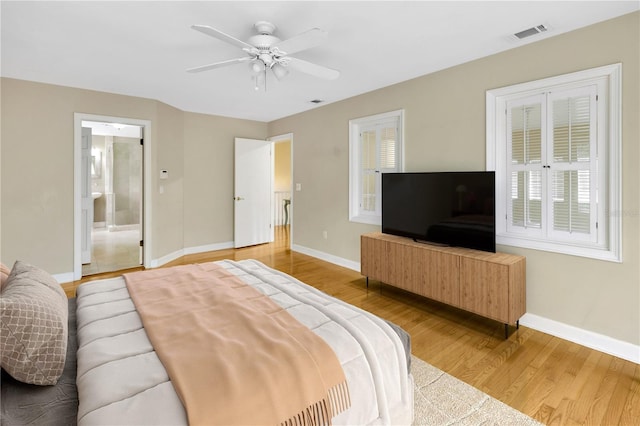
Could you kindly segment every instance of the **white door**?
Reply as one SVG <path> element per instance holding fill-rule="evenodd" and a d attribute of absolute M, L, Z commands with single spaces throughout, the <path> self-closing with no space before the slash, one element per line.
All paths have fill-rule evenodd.
<path fill-rule="evenodd" d="M 91 243 L 94 212 L 93 210 L 94 206 L 93 202 L 91 180 L 91 166 L 92 160 L 91 153 L 92 135 L 91 128 L 87 128 L 83 127 L 81 139 L 81 230 L 81 258 L 82 264 L 86 264 L 91 263 Z"/>
<path fill-rule="evenodd" d="M 236 138 L 235 143 L 234 231 L 234 244 L 236 248 L 265 243 L 272 241 L 273 237 L 271 224 L 272 180 L 272 143 L 264 140 L 259 140 Z"/>

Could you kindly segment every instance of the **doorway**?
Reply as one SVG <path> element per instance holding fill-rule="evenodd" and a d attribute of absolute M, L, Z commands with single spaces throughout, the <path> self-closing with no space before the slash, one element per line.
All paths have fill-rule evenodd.
<path fill-rule="evenodd" d="M 74 223 L 74 280 L 83 276 L 149 265 L 150 261 L 149 238 L 149 184 L 148 167 L 150 136 L 150 122 L 143 120 L 76 114 L 75 119 L 76 148 L 75 157 L 75 197 L 76 213 Z M 78 147 L 78 133 L 83 135 Z M 82 141 L 88 137 L 91 142 Z"/>
<path fill-rule="evenodd" d="M 293 199 L 291 190 L 292 174 L 292 135 L 288 134 L 263 140 L 257 139 L 236 138 L 234 148 L 234 247 L 237 248 L 273 242 L 277 234 L 280 238 L 283 232 L 287 234 L 286 240 L 290 243 L 291 239 L 289 233 L 293 216 L 292 205 Z"/>
<path fill-rule="evenodd" d="M 293 134 L 280 135 L 269 139 L 273 144 L 274 159 L 273 186 L 273 218 L 274 232 L 276 235 L 276 240 L 285 241 L 288 246 L 291 240 L 291 225 L 293 218 L 292 212 L 293 208 L 292 175 L 293 177 L 293 154 L 292 150 L 293 140 Z"/>
<path fill-rule="evenodd" d="M 142 202 L 142 147 L 141 143 L 143 130 L 141 126 L 107 122 L 86 121 L 82 120 L 82 129 L 90 129 L 91 141 L 90 180 L 93 208 L 93 215 L 89 229 L 81 231 L 90 233 L 89 255 L 87 259 L 83 259 L 82 272 L 83 276 L 138 267 L 142 264 Z"/>

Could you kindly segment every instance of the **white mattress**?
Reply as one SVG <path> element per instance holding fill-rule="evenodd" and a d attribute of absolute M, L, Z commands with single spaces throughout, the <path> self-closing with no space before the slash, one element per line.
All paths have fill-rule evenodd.
<path fill-rule="evenodd" d="M 78 351 L 78 368 L 77 383 L 79 398 L 78 425 L 154 424 L 187 425 L 186 414 L 166 372 L 150 344 L 122 277 L 84 283 L 77 289 Z M 347 378 L 352 402 L 351 408 L 335 417 L 332 422 L 337 425 L 392 425 L 409 424 L 413 421 L 413 379 L 407 372 L 405 350 L 398 336 L 385 321 L 367 312 L 332 297 L 285 274 L 270 268 L 255 260 L 246 260 L 241 262 L 226 261 L 216 262 L 248 284 L 268 295 L 276 302 L 327 342 L 337 354 Z"/>

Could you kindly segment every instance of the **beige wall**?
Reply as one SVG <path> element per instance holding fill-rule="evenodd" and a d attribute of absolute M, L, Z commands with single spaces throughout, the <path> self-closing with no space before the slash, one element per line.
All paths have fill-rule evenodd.
<path fill-rule="evenodd" d="M 158 102 L 150 100 L 3 78 L 1 82 L 2 126 L 0 135 L 2 140 L 1 186 L 2 206 L 1 219 L 2 235 L 1 248 L 2 262 L 11 265 L 17 258 L 39 265 L 54 274 L 73 272 L 74 176 L 74 112 L 144 119 L 156 122 Z"/>
<path fill-rule="evenodd" d="M 274 156 L 274 191 L 280 191 L 287 192 L 291 190 L 291 140 L 284 140 L 275 143 Z"/>
<path fill-rule="evenodd" d="M 152 235 L 153 255 L 154 259 L 182 250 L 183 244 L 184 220 L 183 216 L 184 182 L 184 143 L 183 139 L 184 127 L 184 119 L 182 111 L 165 104 L 157 102 L 157 118 L 152 124 L 153 131 L 152 138 Z M 169 175 L 167 180 L 159 180 L 159 170 L 167 170 Z M 160 184 L 163 188 L 163 194 L 160 193 Z"/>
<path fill-rule="evenodd" d="M 620 264 L 502 246 L 499 250 L 527 256 L 527 308 L 530 313 L 637 345 L 640 344 L 640 182 L 639 167 L 640 65 L 640 12 L 518 48 L 270 123 L 269 134 L 293 133 L 295 140 L 293 181 L 302 184 L 302 191 L 295 193 L 294 244 L 359 262 L 359 237 L 361 233 L 379 230 L 379 227 L 348 222 L 348 120 L 398 109 L 405 109 L 405 167 L 407 171 L 480 170 L 485 169 L 485 90 L 619 62 L 623 62 L 623 198 L 624 262 Z M 322 237 L 322 230 L 328 230 L 328 240 Z"/>
<path fill-rule="evenodd" d="M 233 240 L 232 194 L 233 188 L 233 141 L 235 136 L 261 138 L 267 138 L 267 125 L 263 123 L 187 113 L 158 101 L 11 79 L 1 78 L 1 87 L 1 209 L 0 213 L 2 234 L 0 245 L 0 261 L 11 266 L 17 258 L 33 263 L 56 275 L 73 273 L 74 179 L 74 113 L 81 113 L 138 119 L 151 121 L 151 185 L 152 259 L 156 260 L 182 252 L 184 248 Z M 163 169 L 169 170 L 169 179 L 160 181 L 158 172 Z M 164 193 L 159 192 L 160 183 Z"/>
<path fill-rule="evenodd" d="M 233 205 L 234 141 L 235 137 L 262 139 L 267 138 L 267 123 L 243 120 L 192 113 L 185 113 L 184 160 L 186 166 L 184 172 L 184 219 L 185 223 L 184 236 L 184 248 L 194 248 L 219 243 L 227 243 L 233 240 Z"/>

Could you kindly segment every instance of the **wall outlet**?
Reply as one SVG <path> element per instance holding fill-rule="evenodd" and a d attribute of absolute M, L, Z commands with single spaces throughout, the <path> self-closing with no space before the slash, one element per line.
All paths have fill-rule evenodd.
<path fill-rule="evenodd" d="M 328 239 L 328 233 L 325 229 L 322 233 L 324 239 Z"/>

